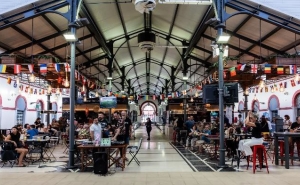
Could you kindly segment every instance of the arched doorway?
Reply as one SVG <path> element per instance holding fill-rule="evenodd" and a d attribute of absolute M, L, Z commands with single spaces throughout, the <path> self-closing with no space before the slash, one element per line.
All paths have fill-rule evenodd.
<path fill-rule="evenodd" d="M 25 116 L 27 105 L 26 98 L 22 96 L 18 96 L 16 99 L 15 105 L 16 111 L 16 124 L 21 124 L 23 125 L 25 120 Z"/>
<path fill-rule="evenodd" d="M 294 101 L 295 101 L 296 112 L 296 116 L 300 116 L 300 94 L 297 94 L 297 95 Z"/>
<path fill-rule="evenodd" d="M 270 117 L 273 118 L 277 116 L 278 114 L 278 110 L 280 106 L 279 105 L 279 100 L 277 96 L 274 95 L 270 96 L 270 97 L 268 101 L 268 106 L 270 113 Z"/>
<path fill-rule="evenodd" d="M 156 120 L 157 112 L 157 108 L 155 104 L 149 101 L 150 102 L 144 102 L 141 106 L 141 114 L 142 112 L 141 120 L 142 122 L 146 122 L 146 120 L 148 117 L 152 120 L 150 121 L 154 121 Z"/>
<path fill-rule="evenodd" d="M 240 101 L 238 105 L 238 112 L 241 113 L 244 109 L 244 102 Z"/>
<path fill-rule="evenodd" d="M 254 100 L 252 103 L 252 108 L 253 112 L 258 113 L 259 113 L 260 110 L 259 105 L 259 101 L 258 100 Z"/>

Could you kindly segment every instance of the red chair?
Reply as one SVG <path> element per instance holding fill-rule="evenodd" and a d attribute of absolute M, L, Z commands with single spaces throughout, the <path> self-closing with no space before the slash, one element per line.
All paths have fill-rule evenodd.
<path fill-rule="evenodd" d="M 283 167 L 283 159 L 282 159 L 284 155 L 285 151 L 284 153 L 284 141 L 280 140 L 279 142 L 278 140 L 280 149 L 279 154 L 281 158 L 281 164 Z M 294 156 L 294 152 L 293 148 L 289 147 L 289 152 L 290 156 Z M 272 164 L 273 164 L 275 156 L 275 153 L 273 153 L 273 155 Z M 291 158 L 291 163 L 293 166 L 293 158 Z"/>
<path fill-rule="evenodd" d="M 252 155 L 253 161 L 253 173 L 255 173 L 256 169 L 256 156 L 258 155 L 259 159 L 258 157 L 260 168 L 261 169 L 263 164 L 263 160 L 264 160 L 266 165 L 267 171 L 269 173 L 267 161 L 267 155 L 266 150 L 264 145 L 254 145 L 252 149 L 253 149 L 253 157 Z M 249 163 L 249 155 L 247 158 L 247 169 L 248 171 Z"/>

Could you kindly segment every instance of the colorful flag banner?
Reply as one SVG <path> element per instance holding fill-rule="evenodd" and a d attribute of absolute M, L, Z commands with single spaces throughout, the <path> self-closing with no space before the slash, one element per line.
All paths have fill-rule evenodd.
<path fill-rule="evenodd" d="M 257 73 L 258 65 L 256 64 L 251 64 L 251 73 Z"/>
<path fill-rule="evenodd" d="M 41 64 L 40 67 L 40 73 L 47 73 L 47 64 Z"/>
<path fill-rule="evenodd" d="M 65 71 L 66 72 L 70 72 L 70 65 L 68 63 L 64 63 Z"/>
<path fill-rule="evenodd" d="M 289 65 L 289 74 L 296 74 L 297 72 L 297 66 L 295 65 Z"/>
<path fill-rule="evenodd" d="M 241 71 L 244 71 L 246 66 L 246 64 L 238 64 L 237 69 Z"/>
<path fill-rule="evenodd" d="M 291 86 L 294 87 L 296 86 L 295 81 L 293 78 L 291 81 Z"/>
<path fill-rule="evenodd" d="M 56 72 L 60 72 L 60 65 L 59 64 L 55 64 L 55 68 Z"/>
<path fill-rule="evenodd" d="M 277 74 L 284 74 L 284 70 L 283 66 L 278 66 L 277 69 Z"/>
<path fill-rule="evenodd" d="M 160 100 L 164 100 L 164 94 L 161 94 L 160 96 Z"/>
<path fill-rule="evenodd" d="M 284 88 L 287 88 L 287 82 L 284 82 Z"/>
<path fill-rule="evenodd" d="M 268 92 L 268 86 L 265 86 L 265 92 Z"/>
<path fill-rule="evenodd" d="M 144 100 L 148 100 L 148 95 L 144 95 Z"/>
<path fill-rule="evenodd" d="M 0 73 L 5 73 L 6 71 L 6 65 L 0 65 Z"/>
<path fill-rule="evenodd" d="M 265 64 L 265 66 L 264 70 L 265 74 L 270 74 L 271 72 L 271 65 L 269 64 Z"/>
<path fill-rule="evenodd" d="M 21 65 L 14 65 L 14 74 L 19 74 L 21 71 Z"/>
<path fill-rule="evenodd" d="M 34 64 L 29 64 L 28 67 L 29 72 L 32 73 L 33 73 L 34 68 Z"/>
<path fill-rule="evenodd" d="M 236 76 L 236 72 L 235 67 L 232 67 L 228 70 L 230 71 L 230 75 L 231 77 Z"/>
<path fill-rule="evenodd" d="M 156 95 L 153 95 L 152 99 L 155 100 L 156 100 Z"/>

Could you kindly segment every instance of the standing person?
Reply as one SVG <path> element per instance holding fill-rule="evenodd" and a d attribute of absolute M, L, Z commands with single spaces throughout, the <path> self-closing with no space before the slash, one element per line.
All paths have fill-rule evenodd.
<path fill-rule="evenodd" d="M 249 111 L 249 112 L 245 120 L 245 125 L 251 127 L 252 131 L 252 138 L 250 139 L 239 140 L 239 146 L 238 150 L 244 152 L 245 156 L 248 156 L 253 154 L 253 152 L 251 148 L 251 146 L 257 145 L 261 145 L 263 143 L 263 139 L 261 134 L 261 125 L 258 121 L 258 116 Z"/>
<path fill-rule="evenodd" d="M 105 116 L 103 112 L 99 112 L 101 113 L 98 113 L 98 121 L 101 126 L 102 130 L 102 134 L 103 138 L 107 138 L 109 137 L 108 124 L 107 119 L 106 121 Z"/>
<path fill-rule="evenodd" d="M 113 118 L 111 126 L 112 128 L 116 128 L 118 125 L 118 123 L 121 117 L 119 112 L 116 111 L 115 113 L 114 111 Z"/>
<path fill-rule="evenodd" d="M 147 140 L 150 140 L 150 133 L 152 129 L 152 123 L 149 117 L 146 119 L 146 123 L 145 126 L 146 124 L 146 129 L 148 137 Z"/>
<path fill-rule="evenodd" d="M 292 124 L 292 121 L 291 123 L 289 115 L 285 115 L 284 118 L 284 123 L 283 128 L 284 130 L 289 129 Z"/>
<path fill-rule="evenodd" d="M 193 116 L 189 116 L 188 119 L 188 121 L 186 121 L 186 128 L 188 133 L 190 133 L 192 128 L 193 127 L 195 123 L 194 118 Z"/>
<path fill-rule="evenodd" d="M 98 118 L 95 118 L 92 125 L 90 127 L 90 136 L 92 141 L 96 141 L 95 140 L 98 142 L 100 142 L 101 138 L 102 130 L 101 126 L 98 121 Z"/>
<path fill-rule="evenodd" d="M 126 111 L 122 111 L 121 114 L 122 119 L 124 119 L 125 131 L 125 144 L 127 144 L 128 146 L 130 138 L 132 134 L 132 122 L 131 120 L 128 116 Z"/>

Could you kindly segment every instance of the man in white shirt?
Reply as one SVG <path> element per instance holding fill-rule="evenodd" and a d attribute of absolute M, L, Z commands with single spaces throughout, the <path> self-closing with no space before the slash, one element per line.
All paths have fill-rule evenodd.
<path fill-rule="evenodd" d="M 96 138 L 100 143 L 102 131 L 101 125 L 98 122 L 98 118 L 96 118 L 93 120 L 93 124 L 90 127 L 90 135 L 93 142 Z"/>

